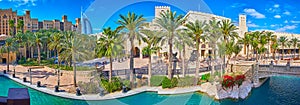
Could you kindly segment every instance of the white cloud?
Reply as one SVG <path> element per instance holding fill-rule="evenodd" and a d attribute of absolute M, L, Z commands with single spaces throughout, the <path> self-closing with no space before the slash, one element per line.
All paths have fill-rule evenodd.
<path fill-rule="evenodd" d="M 272 7 L 277 8 L 281 5 L 277 4 L 276 4 Z"/>
<path fill-rule="evenodd" d="M 279 15 L 275 15 L 274 18 L 281 18 L 281 16 Z"/>
<path fill-rule="evenodd" d="M 262 14 L 258 12 L 254 9 L 244 9 L 244 12 L 249 15 L 258 19 L 265 18 L 265 15 Z"/>
<path fill-rule="evenodd" d="M 242 7 L 247 5 L 243 3 L 235 3 L 230 6 L 233 8 L 237 8 Z"/>
<path fill-rule="evenodd" d="M 276 24 L 273 24 L 269 26 L 274 27 L 279 26 Z"/>
<path fill-rule="evenodd" d="M 295 25 L 287 25 L 281 28 L 276 29 L 275 31 L 278 32 L 283 32 L 287 30 L 292 30 L 298 27 Z"/>
<path fill-rule="evenodd" d="M 295 24 L 300 23 L 300 21 L 295 21 L 293 20 L 289 22 L 293 23 L 297 23 Z"/>
<path fill-rule="evenodd" d="M 292 14 L 288 11 L 286 11 L 282 14 L 289 15 L 290 15 Z"/>
<path fill-rule="evenodd" d="M 16 3 L 15 7 L 17 7 L 25 5 L 32 6 L 36 6 L 35 2 L 38 0 L 9 0 L 7 1 Z"/>
<path fill-rule="evenodd" d="M 288 23 L 287 19 L 286 21 L 285 19 L 284 23 Z"/>

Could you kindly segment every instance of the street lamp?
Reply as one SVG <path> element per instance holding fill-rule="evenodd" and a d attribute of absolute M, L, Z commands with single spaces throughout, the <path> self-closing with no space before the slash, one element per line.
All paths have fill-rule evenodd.
<path fill-rule="evenodd" d="M 15 68 L 17 64 L 17 62 L 14 62 L 13 65 L 14 68 L 13 71 L 14 69 L 13 78 L 15 78 Z"/>
<path fill-rule="evenodd" d="M 176 56 L 177 56 L 177 51 L 174 55 L 173 53 L 173 59 L 172 60 L 173 64 L 173 68 L 172 77 L 175 71 L 176 71 L 177 74 L 178 74 L 178 70 L 177 72 L 176 70 L 178 60 Z"/>

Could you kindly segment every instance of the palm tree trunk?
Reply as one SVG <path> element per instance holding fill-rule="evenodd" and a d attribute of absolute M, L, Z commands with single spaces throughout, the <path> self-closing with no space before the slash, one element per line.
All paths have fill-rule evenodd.
<path fill-rule="evenodd" d="M 282 47 L 282 61 L 283 59 L 284 55 L 283 57 L 284 51 L 284 47 Z"/>
<path fill-rule="evenodd" d="M 294 49 L 294 57 L 293 58 L 297 57 L 296 56 L 296 47 L 295 45 L 293 51 Z"/>
<path fill-rule="evenodd" d="M 74 83 L 74 87 L 77 87 L 76 76 L 76 64 L 75 57 L 73 56 L 75 56 L 73 51 L 71 52 L 72 54 L 72 61 L 73 65 L 74 77 L 73 79 Z"/>
<path fill-rule="evenodd" d="M 247 44 L 246 48 L 247 50 L 246 54 L 247 52 L 247 58 L 245 59 L 249 60 L 249 46 Z"/>
<path fill-rule="evenodd" d="M 173 55 L 172 48 L 172 44 L 173 46 L 172 41 L 171 39 L 173 38 L 169 39 L 169 52 L 168 57 L 169 55 L 168 60 L 168 78 L 171 79 L 172 77 L 172 53 Z"/>
<path fill-rule="evenodd" d="M 112 82 L 112 62 L 113 64 L 112 60 L 112 56 L 110 56 L 110 65 L 109 78 L 109 82 Z"/>
<path fill-rule="evenodd" d="M 196 60 L 195 74 L 195 78 L 194 85 L 197 85 L 198 80 L 199 76 L 199 64 L 200 66 L 199 62 L 199 58 L 200 54 L 199 47 L 200 42 L 201 41 L 197 40 L 196 45 L 196 52 L 197 50 L 196 57 L 197 55 Z"/>
<path fill-rule="evenodd" d="M 60 51 L 56 50 L 57 52 L 57 56 L 58 64 L 60 67 L 60 61 L 59 52 Z"/>
<path fill-rule="evenodd" d="M 151 54 L 149 54 L 149 58 L 148 63 L 149 64 L 148 67 L 148 86 L 151 86 L 150 82 L 151 83 L 152 69 L 152 65 L 151 61 L 152 63 L 151 58 Z"/>
<path fill-rule="evenodd" d="M 24 52 L 25 57 L 24 55 L 26 61 L 27 57 L 27 47 L 25 43 L 24 48 L 25 52 L 24 50 L 25 54 Z"/>
<path fill-rule="evenodd" d="M 185 76 L 185 55 L 186 53 L 185 48 L 185 44 L 183 44 L 183 49 L 182 62 L 182 70 L 183 74 L 182 72 L 184 78 Z"/>
<path fill-rule="evenodd" d="M 41 46 L 37 45 L 38 49 L 38 64 L 40 65 L 41 56 L 40 53 L 40 47 Z"/>
<path fill-rule="evenodd" d="M 212 48 L 213 52 L 212 50 L 212 56 L 210 56 L 214 58 L 211 59 L 214 61 L 215 58 L 214 54 L 215 56 L 215 50 L 216 49 Z M 212 74 L 214 74 L 215 73 L 215 69 L 213 63 L 211 63 L 212 69 Z M 214 56 L 214 57 L 213 57 L 213 56 Z"/>
<path fill-rule="evenodd" d="M 31 49 L 31 58 L 33 58 L 34 54 L 34 50 L 32 46 L 30 49 Z"/>
<path fill-rule="evenodd" d="M 130 84 L 132 89 L 134 86 L 133 82 L 134 84 L 134 56 L 133 58 L 134 54 L 133 55 L 134 51 L 134 42 L 133 38 L 130 38 L 131 47 L 130 58 Z"/>
<path fill-rule="evenodd" d="M 8 47 L 7 51 L 8 49 L 7 58 L 7 63 L 6 61 L 7 66 L 7 70 L 9 73 L 9 66 L 10 58 L 9 53 L 10 55 L 10 49 Z"/>

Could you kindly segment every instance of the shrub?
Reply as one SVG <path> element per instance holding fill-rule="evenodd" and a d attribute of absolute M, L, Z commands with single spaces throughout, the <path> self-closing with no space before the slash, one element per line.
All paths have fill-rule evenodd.
<path fill-rule="evenodd" d="M 180 78 L 179 77 L 178 82 L 177 86 L 180 87 L 193 86 L 194 84 L 194 82 L 193 82 L 195 78 L 192 76 L 186 76 L 182 78 Z"/>
<path fill-rule="evenodd" d="M 242 86 L 242 84 L 245 79 L 245 75 L 236 75 L 235 78 L 235 84 L 239 85 L 238 86 L 238 88 L 241 84 Z"/>
<path fill-rule="evenodd" d="M 222 87 L 224 88 L 225 87 L 226 88 L 233 87 L 235 83 L 234 80 L 234 78 L 232 76 L 226 75 L 223 77 Z"/>
<path fill-rule="evenodd" d="M 82 93 L 85 94 L 95 94 L 99 93 L 100 89 L 99 90 L 99 85 L 97 83 L 89 82 L 85 83 L 81 81 L 77 83 L 79 84 L 78 85 L 80 88 Z"/>
<path fill-rule="evenodd" d="M 161 86 L 162 84 L 162 82 L 165 77 L 166 76 L 152 76 L 150 80 L 151 86 Z"/>
<path fill-rule="evenodd" d="M 121 84 L 122 84 L 119 78 L 115 77 L 113 77 L 111 82 L 110 82 L 106 79 L 104 79 L 102 78 L 100 83 L 102 88 L 103 88 L 110 93 L 116 91 L 121 90 L 122 86 Z"/>
<path fill-rule="evenodd" d="M 205 74 L 201 76 L 201 80 L 205 80 L 208 81 L 210 77 L 210 73 L 206 74 Z"/>
<path fill-rule="evenodd" d="M 171 88 L 172 87 L 171 80 L 166 77 L 165 76 L 162 82 L 162 86 L 163 90 L 165 88 Z"/>
<path fill-rule="evenodd" d="M 178 79 L 175 77 L 174 76 L 171 80 L 171 88 L 176 87 L 178 83 Z"/>
<path fill-rule="evenodd" d="M 122 83 L 124 85 L 127 87 L 130 87 L 130 80 L 123 80 Z"/>

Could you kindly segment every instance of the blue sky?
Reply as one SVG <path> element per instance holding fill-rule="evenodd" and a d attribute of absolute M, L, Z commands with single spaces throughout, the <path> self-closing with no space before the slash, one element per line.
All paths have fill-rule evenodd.
<path fill-rule="evenodd" d="M 300 33 L 300 7 L 299 9 L 300 3 L 294 0 L 187 0 L 189 1 L 181 0 L 155 0 L 159 2 L 135 3 L 137 2 L 148 1 L 150 0 L 0 0 L 0 8 L 4 9 L 9 8 L 13 8 L 13 10 L 17 10 L 19 15 L 22 15 L 25 10 L 31 10 L 31 16 L 34 18 L 39 18 L 39 20 L 49 20 L 58 19 L 60 20 L 62 15 L 68 15 L 68 20 L 74 22 L 76 17 L 80 17 L 80 11 L 82 6 L 89 18 L 91 18 L 92 23 L 94 32 L 99 32 L 102 28 L 110 25 L 114 26 L 118 18 L 118 14 L 125 14 L 129 11 L 137 12 L 139 14 L 143 14 L 149 20 L 154 17 L 154 5 L 167 5 L 171 6 L 171 10 L 174 10 L 184 14 L 190 10 L 206 12 L 211 13 L 222 16 L 228 17 L 232 19 L 234 23 L 238 23 L 238 14 L 242 13 L 247 14 L 247 23 L 250 31 L 261 30 L 271 30 L 281 32 Z"/>

